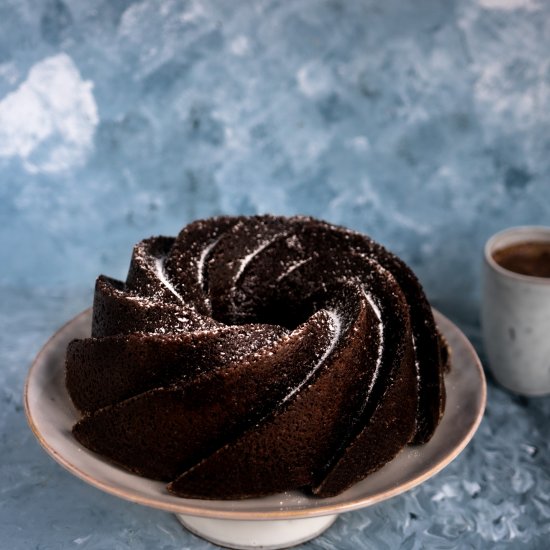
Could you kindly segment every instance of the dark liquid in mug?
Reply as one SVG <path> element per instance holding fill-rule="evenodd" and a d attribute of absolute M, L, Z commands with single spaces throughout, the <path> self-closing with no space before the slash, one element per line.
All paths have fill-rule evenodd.
<path fill-rule="evenodd" d="M 506 269 L 520 274 L 537 277 L 550 278 L 550 242 L 543 242 L 532 241 L 517 243 L 495 251 L 493 255 L 494 260 L 501 266 Z"/>

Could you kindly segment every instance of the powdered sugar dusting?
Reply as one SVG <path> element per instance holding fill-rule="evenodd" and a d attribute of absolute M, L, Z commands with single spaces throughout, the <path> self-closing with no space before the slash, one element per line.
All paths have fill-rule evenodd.
<path fill-rule="evenodd" d="M 307 258 L 293 263 L 289 266 L 287 270 L 277 277 L 277 282 L 279 282 L 283 279 L 289 275 L 295 270 L 298 268 L 311 260 L 311 258 Z"/>
<path fill-rule="evenodd" d="M 339 314 L 332 310 L 326 310 L 329 316 L 330 327 L 332 334 L 331 340 L 325 351 L 319 360 L 304 379 L 287 394 L 281 403 L 285 402 L 294 396 L 313 376 L 322 365 L 335 348 L 341 335 L 342 323 Z"/>
<path fill-rule="evenodd" d="M 216 245 L 219 241 L 219 238 L 218 238 L 205 247 L 201 253 L 197 266 L 197 279 L 200 287 L 204 290 L 204 276 L 205 262 L 211 251 Z"/>
<path fill-rule="evenodd" d="M 412 342 L 415 358 L 415 362 L 416 378 L 419 384 L 421 379 L 420 372 L 420 366 L 418 358 L 416 343 L 415 336 L 414 338 L 414 333 L 411 332 Z"/>
<path fill-rule="evenodd" d="M 176 290 L 169 280 L 167 275 L 165 269 L 164 270 L 165 257 L 161 257 L 159 258 L 155 258 L 155 270 L 158 277 L 162 284 L 174 295 L 182 302 L 184 302 L 182 297 Z"/>
<path fill-rule="evenodd" d="M 378 320 L 378 326 L 377 326 L 379 337 L 378 351 L 375 369 L 368 389 L 368 395 L 370 395 L 380 371 L 384 347 L 384 328 L 381 311 L 378 305 L 370 293 L 368 293 L 363 287 L 362 291 L 375 314 Z"/>
<path fill-rule="evenodd" d="M 277 235 L 270 239 L 263 241 L 258 247 L 248 254 L 244 256 L 240 263 L 239 268 L 236 274 L 234 280 L 236 284 L 247 265 L 251 262 L 253 258 L 259 254 L 266 248 L 276 240 L 281 235 Z"/>

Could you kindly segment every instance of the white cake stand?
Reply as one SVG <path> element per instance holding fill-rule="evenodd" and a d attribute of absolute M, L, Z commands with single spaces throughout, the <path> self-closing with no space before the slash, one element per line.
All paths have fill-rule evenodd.
<path fill-rule="evenodd" d="M 51 337 L 35 359 L 28 374 L 24 392 L 25 411 L 32 431 L 46 451 L 65 468 L 91 485 L 124 499 L 174 513 L 188 530 L 218 545 L 239 549 L 263 548 L 268 549 L 286 548 L 314 538 L 328 528 L 340 513 L 369 506 L 402 493 L 423 482 L 444 468 L 462 451 L 473 436 L 482 418 L 486 400 L 486 383 L 480 362 L 471 344 L 453 323 L 435 311 L 436 320 L 452 349 L 453 367 L 446 377 L 447 403 L 444 416 L 432 439 L 424 446 L 407 448 L 383 468 L 336 497 L 323 499 L 307 496 L 298 492 L 289 492 L 264 498 L 235 501 L 214 501 L 177 498 L 167 492 L 164 483 L 136 476 L 123 470 L 83 447 L 72 437 L 71 429 L 79 416 L 68 396 L 64 382 L 64 361 L 66 346 L 71 339 L 89 336 L 92 311 L 86 310 L 70 321 Z"/>

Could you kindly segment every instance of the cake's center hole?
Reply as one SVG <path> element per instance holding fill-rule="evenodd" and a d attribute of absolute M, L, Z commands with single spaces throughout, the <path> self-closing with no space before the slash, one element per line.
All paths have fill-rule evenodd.
<path fill-rule="evenodd" d="M 237 304 L 236 308 L 230 308 L 226 311 L 213 311 L 212 315 L 215 320 L 231 325 L 254 324 L 268 324 L 281 326 L 289 330 L 293 330 L 306 321 L 310 316 L 314 314 L 317 308 L 311 299 L 298 300 L 297 297 L 287 297 L 275 296 L 268 299 L 257 296 L 253 299 L 249 299 Z"/>

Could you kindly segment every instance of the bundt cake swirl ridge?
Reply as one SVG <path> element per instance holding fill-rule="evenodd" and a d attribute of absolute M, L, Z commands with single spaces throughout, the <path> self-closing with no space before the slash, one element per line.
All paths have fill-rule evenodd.
<path fill-rule="evenodd" d="M 406 443 L 423 443 L 431 437 L 442 415 L 445 395 L 443 377 L 448 355 L 419 282 L 404 262 L 364 235 L 305 216 L 285 217 L 268 216 L 222 217 L 192 222 L 175 237 L 151 237 L 135 245 L 125 283 L 101 275 L 96 282 L 91 338 L 71 342 L 66 358 L 66 382 L 69 394 L 82 415 L 72 432 L 83 445 L 138 474 L 170 482 L 167 489 L 178 496 L 196 498 L 243 498 L 300 488 L 321 496 L 334 496 L 392 459 Z"/>

